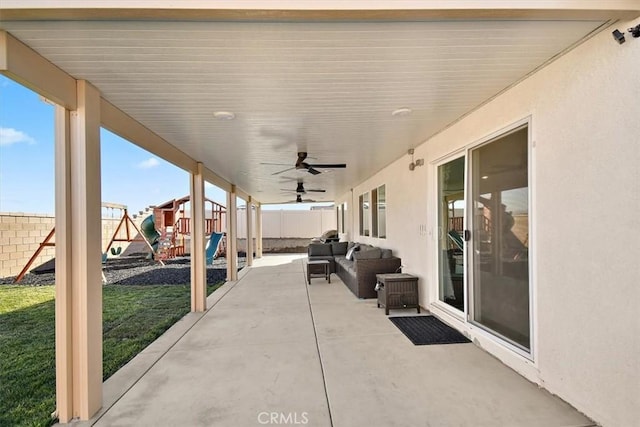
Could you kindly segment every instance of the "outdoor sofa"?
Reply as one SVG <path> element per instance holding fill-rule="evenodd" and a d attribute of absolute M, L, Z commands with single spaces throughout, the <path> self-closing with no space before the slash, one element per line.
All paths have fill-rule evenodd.
<path fill-rule="evenodd" d="M 329 261 L 330 272 L 336 274 L 354 294 L 357 298 L 376 298 L 378 294 L 375 290 L 376 274 L 400 272 L 401 259 L 393 255 L 391 250 L 352 242 L 332 242 L 328 243 L 311 243 L 308 248 L 308 261 L 321 260 Z M 348 252 L 353 248 L 351 255 L 350 260 L 347 256 Z"/>

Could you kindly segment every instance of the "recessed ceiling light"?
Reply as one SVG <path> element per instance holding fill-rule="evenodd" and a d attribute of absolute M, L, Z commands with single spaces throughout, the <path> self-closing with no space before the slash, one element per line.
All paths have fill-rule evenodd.
<path fill-rule="evenodd" d="M 487 175 L 485 175 L 480 178 L 484 180 L 485 180 L 489 178 L 489 176 Z"/>
<path fill-rule="evenodd" d="M 232 120 L 235 118 L 235 114 L 233 112 L 223 111 L 218 111 L 213 114 L 216 119 L 221 120 Z"/>
<path fill-rule="evenodd" d="M 393 111 L 392 111 L 391 115 L 395 117 L 407 116 L 408 115 L 412 113 L 412 111 L 410 108 L 402 107 L 404 108 L 399 108 Z"/>

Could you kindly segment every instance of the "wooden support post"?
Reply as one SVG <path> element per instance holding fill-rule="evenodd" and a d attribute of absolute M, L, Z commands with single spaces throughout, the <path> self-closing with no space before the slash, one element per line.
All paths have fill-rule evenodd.
<path fill-rule="evenodd" d="M 261 258 L 263 254 L 262 228 L 262 210 L 261 205 L 259 202 L 256 207 L 256 258 Z"/>
<path fill-rule="evenodd" d="M 69 113 L 61 107 L 56 107 L 56 317 L 56 374 L 57 410 L 60 421 L 64 424 L 74 418 L 88 420 L 102 407 L 102 308 L 101 251 L 100 96 L 99 92 L 86 81 L 77 81 L 77 110 Z"/>
<path fill-rule="evenodd" d="M 253 239 L 253 212 L 251 200 L 251 197 L 249 196 L 246 202 L 246 228 L 247 232 L 246 245 L 246 265 L 250 267 L 253 265 L 253 254 L 254 250 Z"/>
<path fill-rule="evenodd" d="M 231 191 L 227 193 L 227 213 L 226 211 L 227 219 L 227 249 L 226 253 L 227 267 L 227 281 L 235 281 L 238 279 L 237 268 L 237 204 L 235 186 L 232 186 Z"/>
<path fill-rule="evenodd" d="M 206 281 L 205 248 L 205 230 L 204 217 L 205 213 L 204 204 L 204 181 L 202 171 L 203 167 L 202 163 L 197 163 L 197 171 L 190 173 L 191 182 L 190 186 L 191 216 L 191 305 L 191 312 L 201 312 L 206 310 Z"/>

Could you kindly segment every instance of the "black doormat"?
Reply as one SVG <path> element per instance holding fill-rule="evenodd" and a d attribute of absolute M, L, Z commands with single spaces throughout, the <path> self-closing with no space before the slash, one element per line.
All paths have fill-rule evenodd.
<path fill-rule="evenodd" d="M 442 322 L 434 316 L 412 316 L 408 317 L 388 317 L 400 330 L 406 336 L 411 340 L 414 345 L 450 344 L 461 343 L 469 343 L 470 341 L 461 333 Z"/>

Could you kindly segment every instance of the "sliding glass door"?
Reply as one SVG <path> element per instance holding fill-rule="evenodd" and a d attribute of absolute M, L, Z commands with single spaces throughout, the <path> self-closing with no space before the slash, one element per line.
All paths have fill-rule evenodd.
<path fill-rule="evenodd" d="M 465 157 L 463 156 L 438 166 L 438 184 L 439 240 L 438 244 L 439 266 L 439 299 L 447 304 L 464 312 L 464 285 L 465 257 L 464 250 L 465 246 L 463 241 L 464 231 L 465 203 Z"/>
<path fill-rule="evenodd" d="M 531 348 L 530 334 L 529 237 L 529 184 L 528 129 L 524 126 L 469 150 L 463 156 L 449 160 L 437 166 L 438 190 L 438 260 L 439 300 L 466 314 L 467 320 L 499 337 L 528 352 Z"/>
<path fill-rule="evenodd" d="M 530 350 L 530 324 L 529 259 L 528 255 L 529 232 L 528 132 L 526 126 L 470 151 L 471 167 L 470 181 L 471 185 L 470 218 L 471 225 L 470 290 L 472 294 L 470 312 L 472 321 L 525 350 Z"/>

